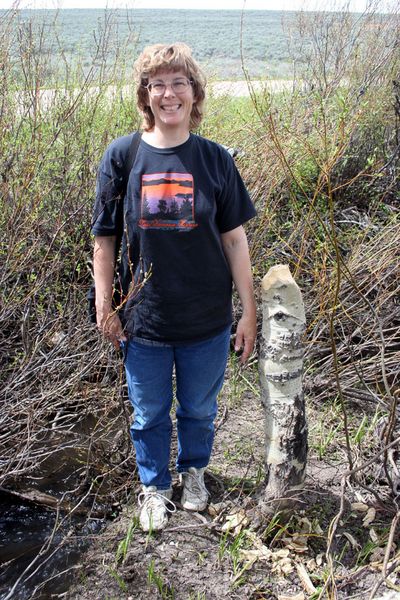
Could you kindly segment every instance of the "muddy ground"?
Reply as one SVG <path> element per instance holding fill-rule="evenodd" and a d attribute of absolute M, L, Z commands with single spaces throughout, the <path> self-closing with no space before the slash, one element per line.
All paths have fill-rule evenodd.
<path fill-rule="evenodd" d="M 167 529 L 150 535 L 142 533 L 137 525 L 136 498 L 139 488 L 133 490 L 131 499 L 117 519 L 109 524 L 96 538 L 76 569 L 76 581 L 66 597 L 80 600 L 161 598 L 181 600 L 256 599 L 298 600 L 323 598 L 358 599 L 378 598 L 390 592 L 392 598 L 400 597 L 400 557 L 397 531 L 390 528 L 395 511 L 384 488 L 379 492 L 382 502 L 359 486 L 350 484 L 341 492 L 341 476 L 347 468 L 345 455 L 338 436 L 322 437 L 323 429 L 330 432 L 329 415 L 308 401 L 308 414 L 310 446 L 305 490 L 296 509 L 285 518 L 260 517 L 256 509 L 263 486 L 263 414 L 258 393 L 255 368 L 242 372 L 231 370 L 221 396 L 214 451 L 206 476 L 206 483 L 211 495 L 211 506 L 202 514 L 184 512 L 180 506 L 179 480 L 174 481 L 174 501 L 178 510 L 171 515 Z M 331 535 L 333 525 L 340 510 L 336 531 Z M 326 549 L 331 538 L 330 553 Z"/>

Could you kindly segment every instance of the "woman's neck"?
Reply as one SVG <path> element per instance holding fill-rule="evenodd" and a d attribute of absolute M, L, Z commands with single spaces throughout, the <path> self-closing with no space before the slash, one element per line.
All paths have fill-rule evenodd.
<path fill-rule="evenodd" d="M 190 135 L 190 132 L 186 130 L 182 131 L 176 130 L 166 131 L 155 127 L 152 130 L 143 132 L 142 139 L 146 142 L 155 147 L 160 148 L 168 148 L 178 146 L 182 144 L 187 141 Z"/>

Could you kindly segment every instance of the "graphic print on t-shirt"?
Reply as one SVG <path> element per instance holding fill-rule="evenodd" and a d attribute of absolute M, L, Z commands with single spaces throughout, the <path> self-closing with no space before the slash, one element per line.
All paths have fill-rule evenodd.
<path fill-rule="evenodd" d="M 192 174 L 183 173 L 155 173 L 142 175 L 141 198 L 141 217 L 139 221 L 139 226 L 144 229 L 175 230 L 185 231 L 197 227 L 194 212 L 194 187 Z"/>

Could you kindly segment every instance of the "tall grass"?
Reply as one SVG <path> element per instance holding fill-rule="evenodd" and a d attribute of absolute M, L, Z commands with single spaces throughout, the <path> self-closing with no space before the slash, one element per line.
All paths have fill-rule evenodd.
<path fill-rule="evenodd" d="M 247 180 L 251 181 L 256 172 L 257 197 L 264 196 L 260 211 L 261 217 L 255 227 L 252 251 L 256 268 L 263 257 L 263 267 L 258 270 L 261 276 L 267 265 L 280 261 L 290 264 L 305 292 L 309 322 L 306 383 L 314 402 L 320 403 L 337 396 L 341 403 L 349 470 L 364 460 L 351 445 L 349 415 L 356 405 L 373 419 L 376 402 L 381 406 L 386 416 L 383 438 L 376 438 L 376 449 L 396 438 L 396 410 L 399 386 L 399 245 L 399 87 L 400 57 L 398 35 L 399 16 L 371 13 L 356 19 L 347 13 L 318 13 L 313 15 L 299 14 L 298 27 L 305 37 L 313 40 L 312 47 L 298 48 L 296 54 L 298 66 L 291 95 L 252 97 L 259 121 L 258 135 L 254 136 Z M 384 466 L 389 485 L 389 496 L 397 493 L 398 472 Z"/>
<path fill-rule="evenodd" d="M 116 136 L 138 128 L 138 116 L 131 98 L 124 95 L 122 90 L 127 66 L 122 57 L 123 47 L 113 53 L 114 61 L 108 62 L 107 43 L 107 18 L 104 29 L 99 30 L 91 68 L 84 70 L 78 65 L 72 68 L 64 59 L 61 50 L 56 63 L 49 65 L 49 55 L 54 56 L 56 39 L 46 36 L 46 24 L 24 23 L 22 27 L 16 26 L 17 14 L 10 12 L 1 21 L 2 102 L 0 115 L 1 193 L 0 227 L 3 233 L 1 243 L 1 377 L 4 399 L 2 418 L 2 465 L 0 485 L 11 485 L 39 472 L 50 456 L 59 455 L 65 447 L 76 447 L 85 458 L 74 477 L 84 490 L 98 448 L 104 451 L 102 440 L 115 425 L 119 403 L 114 392 L 105 383 L 116 378 L 117 360 L 100 341 L 86 319 L 85 289 L 89 286 L 91 242 L 89 230 L 97 164 L 107 143 Z M 100 472 L 119 466 L 121 456 L 117 453 L 99 462 Z M 80 425 L 94 416 L 95 428 L 89 433 Z M 48 89 L 49 66 L 54 88 Z"/>

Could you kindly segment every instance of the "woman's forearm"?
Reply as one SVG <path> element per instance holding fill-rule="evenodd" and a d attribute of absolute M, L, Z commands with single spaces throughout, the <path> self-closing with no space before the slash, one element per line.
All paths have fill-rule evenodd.
<path fill-rule="evenodd" d="M 95 283 L 96 299 L 96 319 L 98 327 L 106 338 L 118 349 L 121 342 L 127 339 L 123 330 L 121 322 L 117 313 L 113 312 L 112 305 L 113 283 L 114 278 L 115 252 L 116 236 L 95 236 L 93 266 Z"/>
<path fill-rule="evenodd" d="M 247 240 L 245 232 L 242 226 L 231 231 L 220 235 L 221 237 L 223 248 L 232 273 L 232 278 L 239 295 L 243 310 L 242 315 L 238 323 L 235 338 L 235 351 L 242 350 L 241 361 L 244 364 L 253 351 L 257 331 L 256 310 L 252 279 L 251 265 L 250 260 Z"/>
<path fill-rule="evenodd" d="M 250 313 L 255 315 L 256 309 L 254 296 L 252 276 L 248 245 L 246 235 L 242 226 L 230 232 L 221 235 L 224 252 L 228 261 L 231 271 L 233 280 L 239 296 L 244 314 Z"/>
<path fill-rule="evenodd" d="M 112 305 L 112 294 L 114 274 L 116 236 L 95 236 L 93 260 L 93 267 L 96 295 L 96 312 L 104 316 L 110 313 Z"/>

